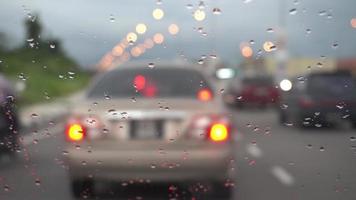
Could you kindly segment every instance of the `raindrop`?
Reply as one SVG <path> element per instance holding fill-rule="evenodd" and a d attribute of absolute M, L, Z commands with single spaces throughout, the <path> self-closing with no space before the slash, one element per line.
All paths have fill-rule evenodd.
<path fill-rule="evenodd" d="M 322 145 L 319 149 L 321 152 L 325 151 L 325 149 Z"/>
<path fill-rule="evenodd" d="M 319 13 L 319 16 L 325 16 L 326 15 L 326 11 L 324 10 L 320 11 L 319 11 L 318 15 Z"/>
<path fill-rule="evenodd" d="M 132 97 L 131 100 L 132 102 L 136 102 L 137 101 L 135 97 Z"/>
<path fill-rule="evenodd" d="M 186 7 L 187 9 L 191 10 L 193 7 L 193 5 L 191 4 L 187 4 Z"/>
<path fill-rule="evenodd" d="M 199 59 L 198 62 L 198 64 L 202 65 L 203 63 L 204 65 L 204 60 L 203 59 Z"/>
<path fill-rule="evenodd" d="M 104 97 L 106 100 L 110 100 L 112 98 L 107 94 L 105 94 Z"/>
<path fill-rule="evenodd" d="M 291 9 L 290 8 L 289 13 L 290 15 L 294 15 L 297 14 L 297 9 L 295 8 Z"/>
<path fill-rule="evenodd" d="M 221 13 L 221 12 L 220 8 L 213 8 L 213 14 L 216 15 L 220 15 Z"/>
<path fill-rule="evenodd" d="M 201 9 L 204 9 L 205 7 L 205 5 L 203 1 L 200 1 L 198 6 L 200 10 Z"/>
<path fill-rule="evenodd" d="M 211 54 L 210 57 L 212 59 L 216 59 L 217 57 L 217 55 L 213 54 Z"/>
<path fill-rule="evenodd" d="M 274 31 L 274 29 L 272 28 L 268 28 L 265 30 L 269 33 L 273 33 Z"/>
<path fill-rule="evenodd" d="M 243 3 L 248 3 L 252 2 L 252 0 L 243 0 Z"/>
<path fill-rule="evenodd" d="M 155 164 L 151 164 L 150 168 L 151 166 L 151 169 L 155 169 L 157 166 Z"/>
<path fill-rule="evenodd" d="M 6 192 L 10 191 L 10 187 L 8 185 L 4 185 L 3 190 L 4 188 L 5 193 Z"/>
<path fill-rule="evenodd" d="M 312 147 L 312 144 L 308 144 L 306 147 L 309 149 L 313 148 Z"/>
<path fill-rule="evenodd" d="M 50 48 L 53 49 L 57 46 L 54 44 L 50 44 Z"/>
<path fill-rule="evenodd" d="M 157 0 L 156 3 L 157 5 L 161 5 L 162 3 L 162 1 L 161 0 Z"/>
<path fill-rule="evenodd" d="M 324 65 L 320 62 L 318 62 L 317 65 L 317 67 L 322 68 L 323 66 Z"/>
<path fill-rule="evenodd" d="M 152 69 L 153 67 L 154 69 L 155 65 L 154 63 L 150 63 L 149 62 L 148 67 Z"/>
<path fill-rule="evenodd" d="M 111 14 L 109 18 L 110 22 L 115 22 L 115 17 Z"/>
<path fill-rule="evenodd" d="M 82 161 L 81 164 L 85 166 L 86 164 L 87 166 L 87 162 L 86 161 Z"/>
<path fill-rule="evenodd" d="M 32 113 L 31 116 L 33 118 L 37 118 L 39 115 L 35 113 Z"/>
<path fill-rule="evenodd" d="M 255 44 L 255 41 L 254 40 L 250 40 L 249 42 L 251 45 Z"/>
<path fill-rule="evenodd" d="M 356 137 L 355 136 L 351 136 L 350 139 L 351 143 L 352 142 L 356 141 Z"/>
<path fill-rule="evenodd" d="M 309 27 L 307 30 L 306 28 L 306 33 L 309 34 L 311 33 L 311 29 Z"/>
<path fill-rule="evenodd" d="M 339 44 L 335 42 L 335 43 L 332 44 L 332 48 L 335 49 L 337 49 L 339 46 Z"/>
<path fill-rule="evenodd" d="M 38 186 L 42 185 L 41 184 L 41 182 L 39 178 L 38 177 L 35 181 L 35 185 Z"/>

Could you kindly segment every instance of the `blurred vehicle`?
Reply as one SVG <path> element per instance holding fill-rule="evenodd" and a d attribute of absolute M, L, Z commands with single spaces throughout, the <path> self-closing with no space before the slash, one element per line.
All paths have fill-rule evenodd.
<path fill-rule="evenodd" d="M 337 124 L 344 120 L 351 122 L 354 128 L 356 128 L 356 103 L 355 82 L 350 73 L 341 71 L 342 72 L 327 72 L 313 73 L 303 77 L 294 78 L 291 82 L 292 84 L 290 90 L 282 92 L 279 118 L 281 123 L 292 123 L 301 126 L 309 126 L 313 125 L 318 126 Z"/>
<path fill-rule="evenodd" d="M 0 153 L 8 153 L 12 154 L 18 147 L 18 118 L 17 113 L 14 107 L 14 92 L 11 86 L 9 81 L 4 78 L 1 74 L 0 77 Z"/>
<path fill-rule="evenodd" d="M 272 77 L 264 76 L 257 76 L 259 77 L 254 77 L 236 78 L 231 81 L 227 91 L 224 96 L 224 100 L 227 105 L 234 106 L 241 108 L 248 105 L 252 105 L 262 107 L 269 105 L 274 105 L 278 103 L 279 96 L 279 92 L 275 85 Z"/>
<path fill-rule="evenodd" d="M 120 67 L 100 75 L 90 88 L 86 97 L 73 108 L 73 113 L 68 120 L 66 131 L 69 171 L 74 196 L 79 197 L 84 194 L 88 195 L 93 194 L 95 182 L 112 180 L 121 182 L 137 180 L 152 182 L 169 182 L 192 183 L 196 181 L 207 182 L 222 195 L 229 196 L 231 192 L 229 187 L 224 186 L 226 182 L 230 177 L 229 164 L 233 156 L 230 119 L 224 110 L 221 100 L 214 93 L 204 74 L 192 67 L 160 64 L 151 69 L 145 64 L 134 64 Z"/>

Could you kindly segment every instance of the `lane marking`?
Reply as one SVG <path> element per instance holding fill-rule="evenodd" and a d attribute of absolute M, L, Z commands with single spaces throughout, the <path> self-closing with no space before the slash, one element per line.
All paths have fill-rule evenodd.
<path fill-rule="evenodd" d="M 262 156 L 263 155 L 262 151 L 257 145 L 253 144 L 247 144 L 246 149 L 247 153 L 254 157 L 258 158 Z"/>
<path fill-rule="evenodd" d="M 60 123 L 53 127 L 42 128 L 44 129 L 39 130 L 37 134 L 35 135 L 31 133 L 28 134 L 19 139 L 22 145 L 27 146 L 34 144 L 35 139 L 36 140 L 39 142 L 41 140 L 49 138 L 57 134 L 62 131 L 63 131 L 64 127 L 65 126 L 61 123 Z M 48 135 L 47 132 L 51 133 L 51 135 Z M 48 131 L 45 130 L 48 129 Z"/>
<path fill-rule="evenodd" d="M 271 173 L 283 184 L 289 186 L 293 185 L 295 181 L 293 176 L 287 171 L 282 167 L 278 166 L 273 166 L 271 169 Z"/>

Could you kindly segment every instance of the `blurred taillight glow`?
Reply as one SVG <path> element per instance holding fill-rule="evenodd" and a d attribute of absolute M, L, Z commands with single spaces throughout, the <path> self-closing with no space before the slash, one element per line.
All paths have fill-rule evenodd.
<path fill-rule="evenodd" d="M 189 129 L 190 134 L 189 135 L 190 138 L 193 138 L 201 140 L 206 140 L 214 142 L 223 142 L 228 140 L 230 136 L 230 128 L 229 123 L 230 125 L 228 118 L 220 115 L 212 115 L 206 114 L 208 115 L 199 115 L 194 117 L 192 121 L 192 123 Z"/>
<path fill-rule="evenodd" d="M 229 135 L 229 131 L 227 126 L 224 124 L 220 123 L 216 123 L 212 125 L 209 131 L 209 139 L 215 142 L 222 142 L 227 140 Z"/>
<path fill-rule="evenodd" d="M 67 139 L 70 141 L 74 142 L 78 142 L 83 140 L 85 136 L 85 129 L 81 124 L 77 123 L 72 123 L 74 124 L 69 124 L 66 131 Z"/>
<path fill-rule="evenodd" d="M 197 96 L 198 99 L 202 101 L 210 101 L 212 98 L 212 92 L 210 90 L 206 89 L 201 89 L 203 90 L 199 90 Z"/>

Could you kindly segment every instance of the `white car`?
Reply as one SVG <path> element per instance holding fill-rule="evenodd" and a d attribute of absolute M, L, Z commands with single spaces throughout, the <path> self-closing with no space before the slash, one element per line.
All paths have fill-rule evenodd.
<path fill-rule="evenodd" d="M 69 172 L 74 196 L 91 195 L 94 191 L 95 182 L 108 180 L 122 182 L 133 180 L 148 182 L 174 182 L 193 183 L 202 182 L 210 183 L 212 189 L 225 196 L 229 196 L 231 192 L 229 185 L 232 174 L 231 164 L 233 157 L 232 127 L 228 116 L 218 95 L 214 91 L 204 74 L 193 66 L 188 66 L 168 64 L 157 64 L 153 69 L 142 63 L 122 66 L 102 74 L 95 80 L 84 98 L 75 105 L 67 122 L 66 132 Z"/>

